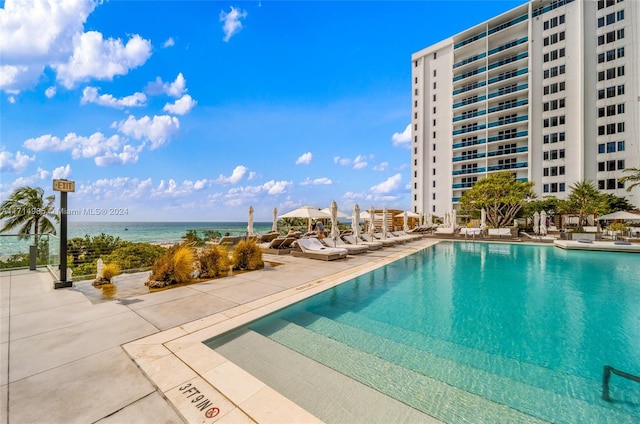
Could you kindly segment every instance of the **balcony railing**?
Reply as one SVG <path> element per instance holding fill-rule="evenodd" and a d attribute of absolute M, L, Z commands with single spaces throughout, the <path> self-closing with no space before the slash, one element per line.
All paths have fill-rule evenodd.
<path fill-rule="evenodd" d="M 502 30 L 510 27 L 516 24 L 524 21 L 528 19 L 528 14 L 526 14 L 512 20 L 496 26 L 490 29 L 489 28 L 488 34 L 490 35 Z"/>
<path fill-rule="evenodd" d="M 456 95 L 469 91 L 482 87 L 486 85 L 486 81 L 482 80 L 484 81 L 479 81 L 461 88 L 453 91 L 453 95 Z"/>
<path fill-rule="evenodd" d="M 455 69 L 459 67 L 486 57 L 486 53 L 485 52 L 469 57 L 463 60 L 458 62 L 453 65 L 453 69 Z"/>
<path fill-rule="evenodd" d="M 486 37 L 487 33 L 486 32 L 482 32 L 466 39 L 454 45 L 454 49 L 457 49 L 464 46 L 472 43 L 476 41 L 485 37 Z"/>
<path fill-rule="evenodd" d="M 482 152 L 480 153 L 469 155 L 465 155 L 454 157 L 453 156 L 452 162 L 456 162 L 481 158 L 485 157 L 487 153 Z"/>
<path fill-rule="evenodd" d="M 452 175 L 462 175 L 478 173 L 482 173 L 486 172 L 484 167 L 479 167 L 477 168 L 473 168 L 456 170 L 452 171 Z"/>
<path fill-rule="evenodd" d="M 511 102 L 496 106 L 488 109 L 488 113 L 491 113 L 506 110 L 513 108 L 529 104 L 528 103 L 528 99 L 526 99 L 516 102 Z"/>
<path fill-rule="evenodd" d="M 488 98 L 492 98 L 512 93 L 527 89 L 529 84 L 525 83 L 514 87 L 510 87 L 498 90 L 498 91 L 489 94 Z"/>
<path fill-rule="evenodd" d="M 488 54 L 489 56 L 494 54 L 508 49 L 528 41 L 528 36 L 527 38 L 526 36 L 519 39 L 509 42 L 497 47 L 490 50 L 489 50 Z"/>
<path fill-rule="evenodd" d="M 493 142 L 512 139 L 526 136 L 528 135 L 528 131 L 522 131 L 518 132 L 494 136 L 488 138 L 488 142 Z"/>
<path fill-rule="evenodd" d="M 509 73 L 492 78 L 488 80 L 488 83 L 491 84 L 502 81 L 517 77 L 528 73 L 528 68 L 524 68 L 515 72 Z"/>
<path fill-rule="evenodd" d="M 506 170 L 513 169 L 524 168 L 528 167 L 528 162 L 521 162 L 517 163 L 513 163 L 498 165 L 489 166 L 488 169 L 489 172 L 493 171 Z"/>
<path fill-rule="evenodd" d="M 458 122 L 463 120 L 470 119 L 475 117 L 482 116 L 486 114 L 486 110 L 481 110 L 471 113 L 463 114 L 459 116 L 457 116 L 453 118 L 453 122 Z"/>
<path fill-rule="evenodd" d="M 488 152 L 488 156 L 490 157 L 503 155 L 519 153 L 526 152 L 528 151 L 528 146 L 524 146 L 516 148 L 501 149 L 493 151 Z"/>
<path fill-rule="evenodd" d="M 489 128 L 515 123 L 524 121 L 528 120 L 528 115 L 522 115 L 524 116 L 520 116 L 513 118 L 503 119 L 497 120 L 499 121 L 490 122 L 488 125 Z"/>
<path fill-rule="evenodd" d="M 455 76 L 452 81 L 455 82 L 472 76 L 477 75 L 486 71 L 486 67 L 481 67 L 464 73 L 460 75 Z"/>
<path fill-rule="evenodd" d="M 482 95 L 484 96 L 479 96 L 476 98 L 469 100 L 464 100 L 453 105 L 453 109 L 460 107 L 476 103 L 480 101 L 482 101 L 486 100 L 486 96 Z"/>
<path fill-rule="evenodd" d="M 490 70 L 522 59 L 528 57 L 528 52 L 524 52 L 514 56 L 489 64 L 488 69 Z"/>
<path fill-rule="evenodd" d="M 485 124 L 478 124 L 478 125 L 460 129 L 458 130 L 453 131 L 453 136 L 466 133 L 473 132 L 487 128 Z"/>
<path fill-rule="evenodd" d="M 472 140 L 459 143 L 455 144 L 453 144 L 452 148 L 455 149 L 471 146 L 477 145 L 484 144 L 486 143 L 486 139 L 482 139 Z"/>

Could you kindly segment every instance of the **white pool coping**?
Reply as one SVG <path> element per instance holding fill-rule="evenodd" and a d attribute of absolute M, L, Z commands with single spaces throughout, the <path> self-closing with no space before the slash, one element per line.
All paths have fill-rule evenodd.
<path fill-rule="evenodd" d="M 438 243 L 438 239 L 423 239 L 416 244 L 411 243 L 402 250 L 355 267 L 259 299 L 123 345 L 124 349 L 149 379 L 177 410 L 188 423 L 321 423 L 319 419 L 207 346 L 203 342 L 245 325 L 271 313 Z"/>

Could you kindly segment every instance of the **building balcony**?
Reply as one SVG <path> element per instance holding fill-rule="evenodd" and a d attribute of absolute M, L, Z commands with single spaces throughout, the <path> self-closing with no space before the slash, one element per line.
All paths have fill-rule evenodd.
<path fill-rule="evenodd" d="M 486 37 L 487 35 L 486 31 L 474 35 L 463 40 L 455 44 L 454 45 L 454 50 L 464 47 Z"/>
<path fill-rule="evenodd" d="M 457 143 L 452 146 L 453 149 L 457 149 L 472 146 L 484 144 L 486 143 L 486 139 L 482 138 L 484 139 L 480 139 L 468 141 Z"/>
<path fill-rule="evenodd" d="M 482 95 L 484 96 L 479 96 L 476 98 L 470 99 L 466 99 L 453 105 L 453 109 L 454 109 L 468 105 L 469 105 L 482 101 L 486 100 L 486 96 Z"/>
<path fill-rule="evenodd" d="M 482 110 L 471 113 L 464 113 L 461 115 L 453 118 L 453 122 L 458 122 L 463 120 L 470 119 L 475 117 L 482 116 L 486 114 L 486 110 Z"/>
<path fill-rule="evenodd" d="M 489 50 L 488 55 L 490 56 L 501 52 L 512 48 L 519 45 L 527 42 L 529 38 L 525 36 L 519 39 L 515 40 L 509 42 L 492 49 Z"/>
<path fill-rule="evenodd" d="M 488 156 L 491 157 L 498 156 L 528 152 L 528 146 L 523 146 L 521 147 L 504 149 L 500 149 L 488 152 Z"/>
<path fill-rule="evenodd" d="M 488 166 L 488 172 L 497 171 L 508 170 L 512 169 L 527 168 L 528 166 L 528 162 L 519 162 L 517 163 L 513 163 L 498 165 Z"/>
<path fill-rule="evenodd" d="M 479 153 L 470 155 L 465 155 L 454 157 L 452 158 L 452 162 L 456 162 L 468 160 L 477 159 L 485 157 L 487 155 L 483 152 Z"/>
<path fill-rule="evenodd" d="M 486 66 L 485 68 L 484 66 L 479 68 L 471 70 L 459 75 L 455 76 L 452 81 L 455 83 L 457 81 L 476 75 L 483 73 L 486 71 Z"/>
<path fill-rule="evenodd" d="M 515 72 L 506 73 L 502 75 L 499 75 L 488 80 L 488 84 L 492 84 L 503 81 L 518 77 L 524 75 L 528 74 L 528 68 L 525 68 L 518 70 Z"/>
<path fill-rule="evenodd" d="M 508 140 L 514 139 L 522 137 L 526 137 L 528 135 L 528 131 L 524 130 L 526 131 L 523 131 L 512 133 L 494 136 L 487 138 L 488 142 L 492 142 Z"/>
<path fill-rule="evenodd" d="M 453 68 L 454 69 L 467 65 L 483 58 L 486 57 L 486 52 L 483 52 L 478 54 L 464 59 L 458 62 L 454 63 Z"/>
<path fill-rule="evenodd" d="M 473 182 L 469 183 L 460 183 L 454 184 L 452 185 L 452 189 L 459 189 L 468 188 L 472 188 L 475 183 L 476 182 Z"/>
<path fill-rule="evenodd" d="M 500 24 L 489 29 L 488 34 L 488 35 L 492 35 L 507 28 L 517 25 L 517 24 L 528 20 L 528 14 L 524 14 L 524 15 L 518 17 L 507 22 Z"/>
<path fill-rule="evenodd" d="M 522 115 L 524 116 L 519 116 L 514 118 L 502 119 L 500 119 L 497 121 L 490 122 L 488 125 L 489 128 L 492 128 L 520 122 L 529 120 L 528 119 L 528 115 Z"/>
<path fill-rule="evenodd" d="M 474 83 L 463 86 L 458 89 L 454 90 L 452 94 L 455 96 L 464 93 L 468 93 L 472 92 L 472 91 L 485 86 L 486 85 L 486 81 L 482 80 Z"/>
<path fill-rule="evenodd" d="M 504 104 L 493 107 L 488 108 L 488 113 L 493 113 L 497 112 L 511 109 L 518 108 L 522 106 L 528 105 L 528 99 L 524 99 L 524 100 L 513 102 L 504 103 Z"/>
<path fill-rule="evenodd" d="M 472 126 L 453 131 L 452 135 L 455 136 L 460 134 L 464 134 L 481 130 L 486 128 L 486 126 L 484 123 Z"/>
<path fill-rule="evenodd" d="M 512 56 L 506 58 L 489 64 L 488 69 L 491 70 L 508 64 L 513 63 L 526 58 L 528 57 L 528 52 L 524 52 L 519 54 Z"/>
<path fill-rule="evenodd" d="M 486 172 L 484 167 L 481 168 L 479 167 L 477 168 L 461 169 L 452 171 L 452 175 L 462 175 L 471 174 L 482 173 Z"/>
<path fill-rule="evenodd" d="M 504 88 L 494 92 L 490 93 L 488 97 L 489 99 L 509 94 L 523 91 L 528 89 L 528 83 L 523 83 L 525 84 L 521 84 L 514 87 L 510 87 Z"/>

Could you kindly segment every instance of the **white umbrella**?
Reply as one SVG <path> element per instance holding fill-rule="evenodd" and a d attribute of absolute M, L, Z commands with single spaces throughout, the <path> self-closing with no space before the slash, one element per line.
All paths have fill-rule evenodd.
<path fill-rule="evenodd" d="M 368 232 L 372 237 L 375 232 L 375 222 L 374 218 L 375 218 L 374 208 L 372 205 L 369 210 L 369 225 Z"/>
<path fill-rule="evenodd" d="M 334 248 L 335 246 L 336 240 L 339 236 L 339 232 L 337 224 L 338 220 L 338 209 L 337 204 L 334 199 L 331 204 L 330 210 L 331 212 L 331 226 L 332 224 L 330 235 L 331 238 L 334 242 Z"/>
<path fill-rule="evenodd" d="M 533 230 L 535 234 L 538 234 L 539 232 L 539 226 L 540 216 L 538 212 L 539 211 L 536 211 L 533 216 Z"/>
<path fill-rule="evenodd" d="M 605 221 L 609 220 L 613 220 L 640 221 L 640 214 L 634 214 L 629 212 L 623 211 L 619 211 L 598 217 L 598 221 L 605 220 Z"/>
<path fill-rule="evenodd" d="M 430 228 L 433 224 L 433 217 L 431 213 L 428 213 L 426 216 L 426 220 L 425 224 L 429 226 Z"/>
<path fill-rule="evenodd" d="M 273 217 L 272 228 L 272 232 L 278 232 L 277 221 L 277 208 L 274 208 L 273 211 Z"/>
<path fill-rule="evenodd" d="M 249 237 L 253 235 L 253 220 L 254 210 L 253 206 L 250 206 L 248 212 L 248 217 L 247 234 Z"/>
<path fill-rule="evenodd" d="M 405 232 L 409 231 L 408 220 L 408 212 L 406 211 L 404 211 L 403 222 L 403 229 Z"/>
<path fill-rule="evenodd" d="M 547 228 L 546 224 L 547 216 L 546 211 L 543 210 L 540 214 L 540 225 L 539 232 L 540 230 L 540 235 L 545 236 L 547 233 Z"/>
<path fill-rule="evenodd" d="M 452 210 L 451 219 L 451 228 L 455 229 L 457 226 L 457 210 L 455 209 Z"/>
<path fill-rule="evenodd" d="M 394 217 L 399 218 L 400 218 L 404 217 L 405 213 L 408 217 L 415 218 L 420 218 L 420 214 L 409 211 L 404 211 L 404 212 L 394 215 Z"/>
<path fill-rule="evenodd" d="M 326 214 L 318 209 L 311 206 L 303 206 L 299 208 L 284 214 L 279 217 L 284 218 L 306 218 L 308 221 L 308 230 L 311 231 L 311 220 L 318 218 L 330 218 L 330 215 Z"/>
<path fill-rule="evenodd" d="M 352 217 L 343 212 L 338 210 L 337 213 L 337 218 L 340 219 L 348 219 Z M 331 213 L 331 208 L 325 208 L 320 210 L 330 216 L 332 212 Z"/>
<path fill-rule="evenodd" d="M 388 221 L 387 223 L 388 217 L 388 212 L 386 206 L 383 210 L 382 228 L 383 238 L 386 239 L 386 235 L 388 231 Z"/>
<path fill-rule="evenodd" d="M 352 229 L 353 235 L 357 243 L 358 240 L 360 235 L 360 209 L 358 204 L 356 203 L 354 206 L 352 220 Z"/>
<path fill-rule="evenodd" d="M 481 215 L 480 228 L 483 232 L 486 228 L 486 210 L 483 208 L 481 208 Z"/>

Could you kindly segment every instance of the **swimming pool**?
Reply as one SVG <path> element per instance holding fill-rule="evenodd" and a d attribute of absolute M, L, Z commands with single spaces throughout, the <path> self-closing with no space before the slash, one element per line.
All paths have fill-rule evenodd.
<path fill-rule="evenodd" d="M 566 251 L 552 247 L 493 243 L 440 243 L 326 291 L 251 324 L 249 329 L 445 422 L 516 422 L 545 420 L 555 422 L 637 422 L 640 418 L 640 384 L 616 377 L 611 380 L 611 403 L 601 400 L 603 366 L 608 365 L 633 374 L 640 374 L 640 257 L 634 254 Z"/>

